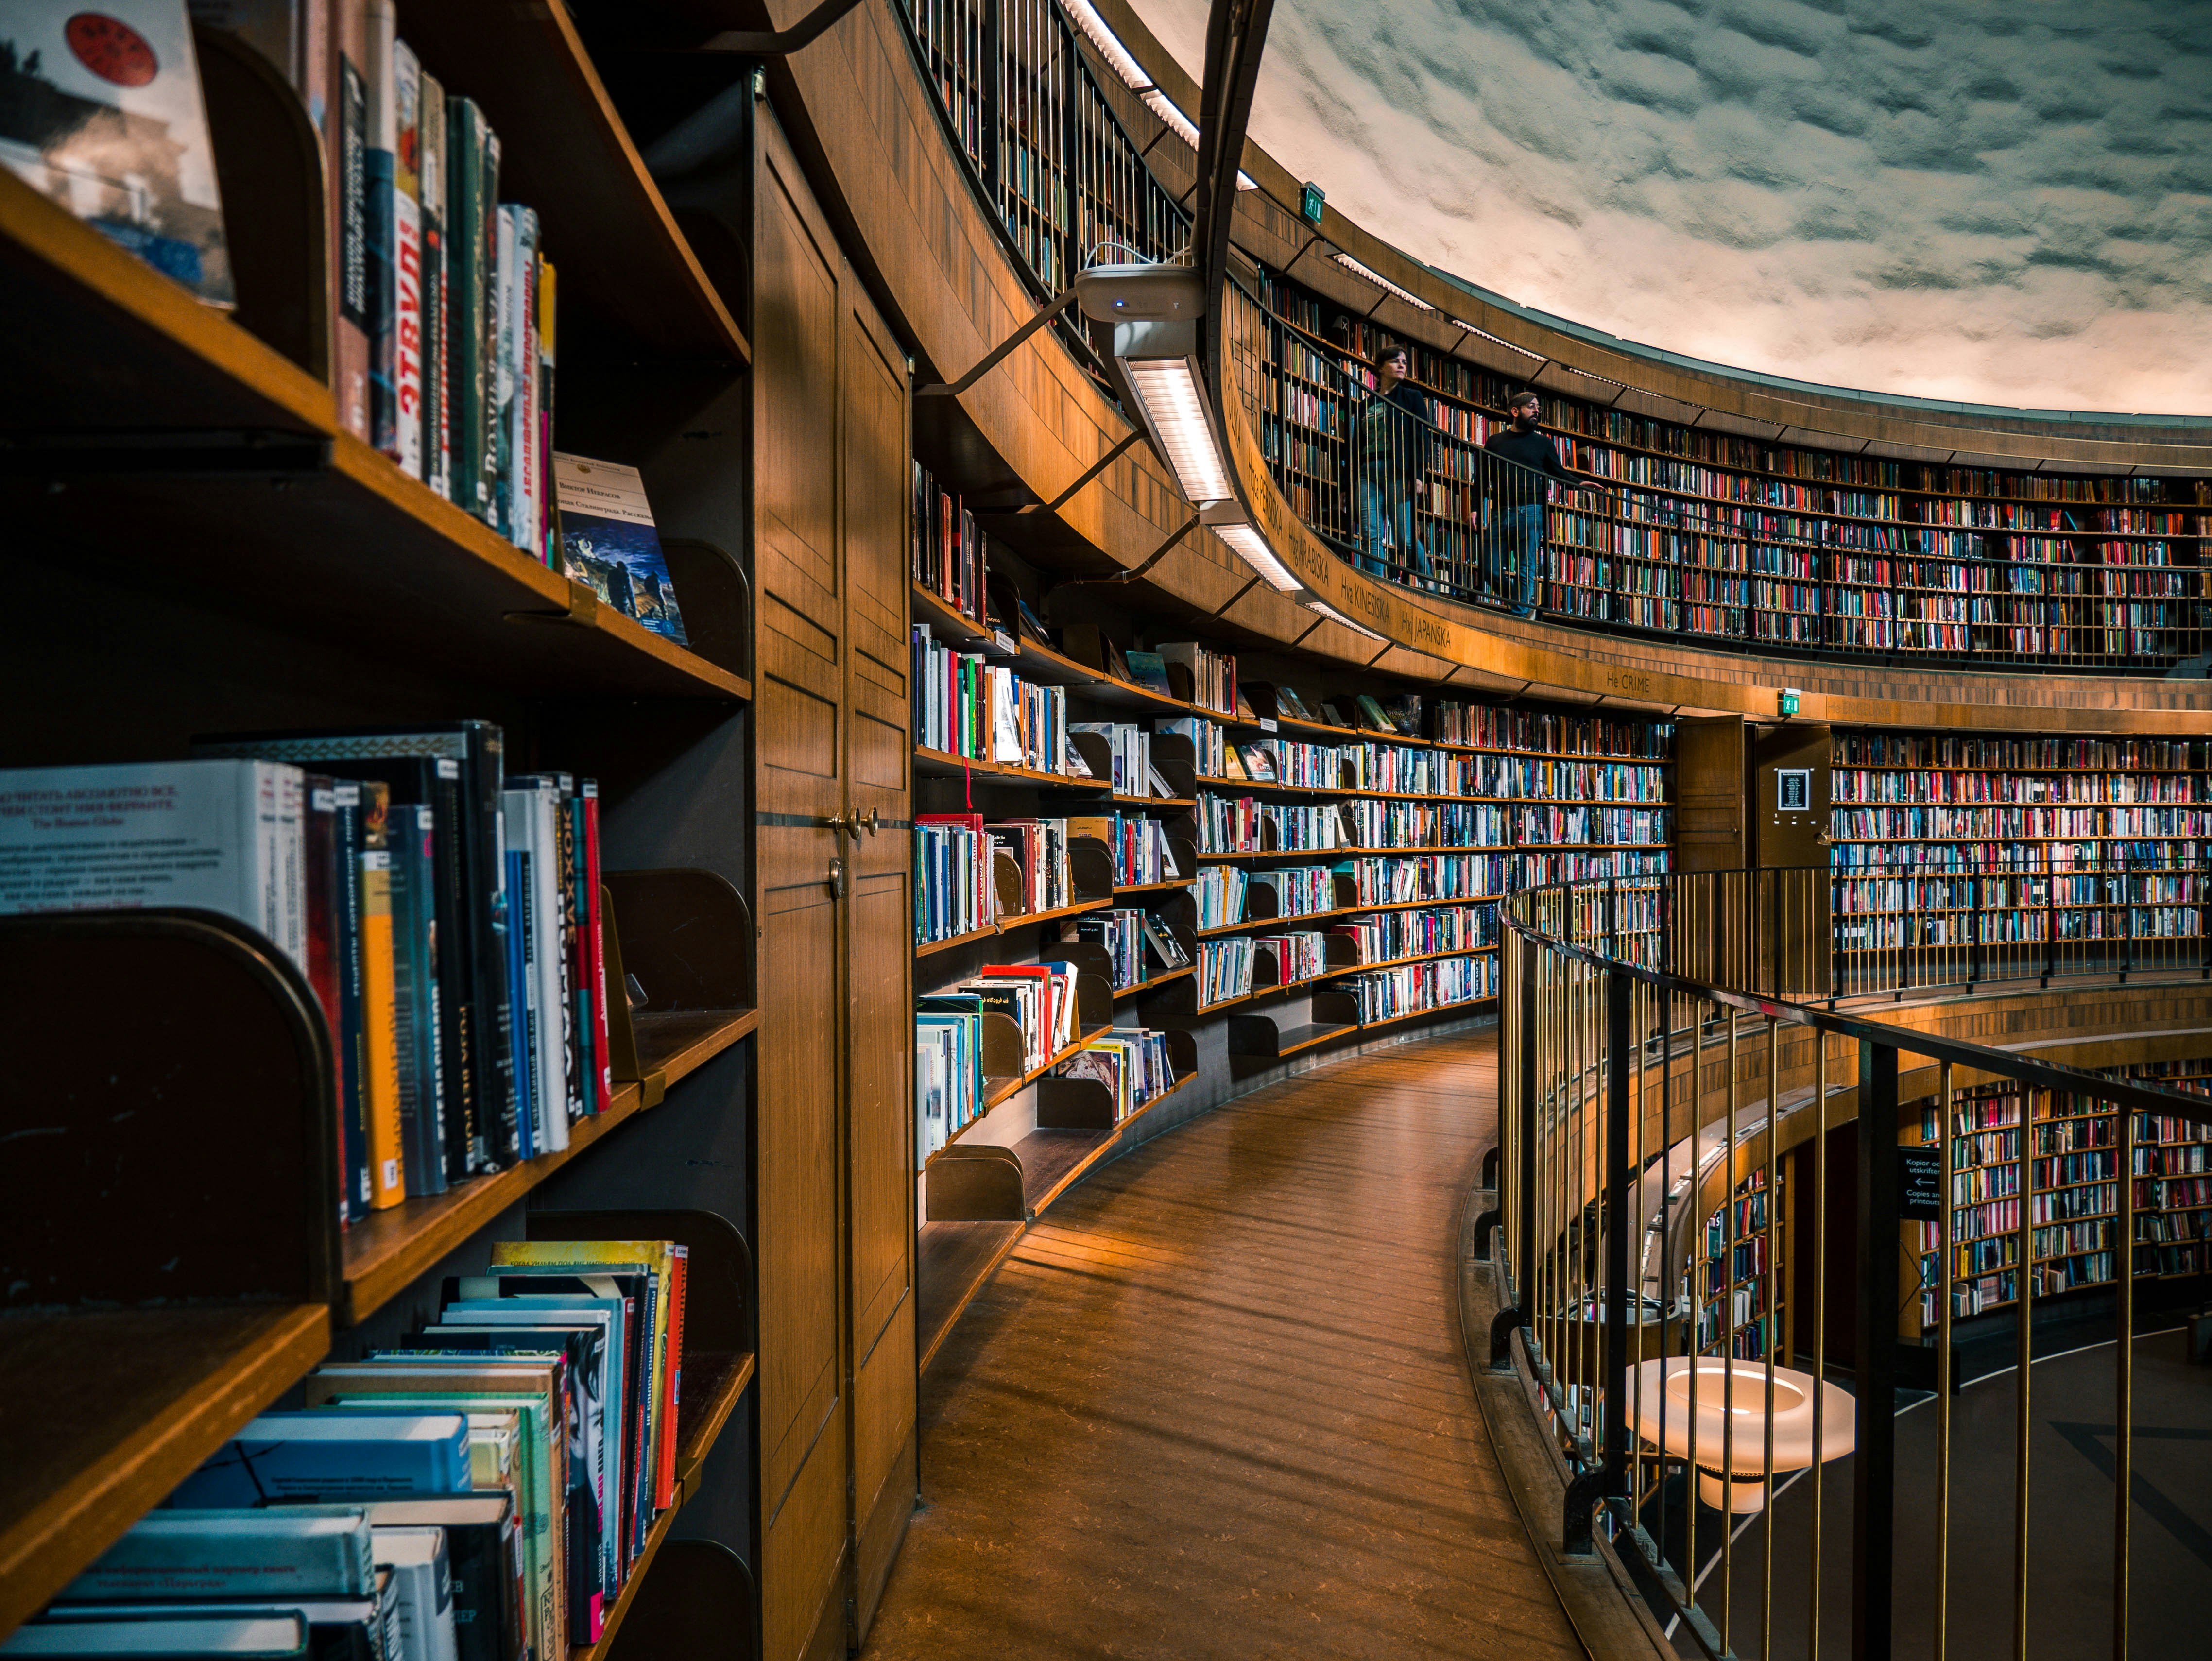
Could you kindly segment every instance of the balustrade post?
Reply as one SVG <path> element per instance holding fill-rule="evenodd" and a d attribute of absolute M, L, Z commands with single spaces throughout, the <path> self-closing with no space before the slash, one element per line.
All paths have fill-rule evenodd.
<path fill-rule="evenodd" d="M 1896 1050 L 1864 1041 L 1859 1044 L 1857 1227 L 1855 1299 L 1855 1412 L 1853 1536 L 1852 1661 L 1891 1661 L 1894 1598 L 1895 1387 L 1899 1258 L 1898 1056 Z"/>

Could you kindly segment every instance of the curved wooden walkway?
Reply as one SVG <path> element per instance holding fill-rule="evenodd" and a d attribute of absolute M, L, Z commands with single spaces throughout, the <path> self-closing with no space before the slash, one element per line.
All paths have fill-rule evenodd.
<path fill-rule="evenodd" d="M 1144 1146 L 1066 1196 L 1028 1235 L 963 1318 L 924 1382 L 921 1512 L 915 1517 L 863 1661 L 963 1658 L 1546 1658 L 1582 1655 L 1504 1489 L 1477 1415 L 1460 1347 L 1454 1262 L 1457 1211 L 1494 1134 L 1495 1030 L 1357 1056 L 1267 1088 Z"/>

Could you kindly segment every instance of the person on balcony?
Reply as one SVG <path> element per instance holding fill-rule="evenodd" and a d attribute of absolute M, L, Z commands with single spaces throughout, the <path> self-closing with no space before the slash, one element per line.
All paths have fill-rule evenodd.
<path fill-rule="evenodd" d="M 1410 378 L 1410 356 L 1403 345 L 1385 345 L 1376 361 L 1376 392 L 1358 413 L 1356 460 L 1362 516 L 1360 569 L 1374 575 L 1409 582 L 1416 572 L 1425 586 L 1433 586 L 1431 562 L 1426 543 L 1416 526 L 1414 504 L 1422 480 L 1428 433 L 1435 425 L 1431 400 Z"/>
<path fill-rule="evenodd" d="M 1485 441 L 1486 450 L 1513 465 L 1493 471 L 1492 494 L 1500 512 L 1491 545 L 1495 569 L 1490 582 L 1494 592 L 1505 588 L 1504 558 L 1508 549 L 1513 553 L 1515 615 L 1534 618 L 1545 549 L 1547 505 L 1553 482 L 1578 489 L 1595 488 L 1599 483 L 1595 476 L 1573 472 L 1561 465 L 1553 439 L 1540 429 L 1541 403 L 1534 390 L 1524 389 L 1512 395 L 1507 406 L 1513 424 L 1509 430 L 1492 434 Z"/>

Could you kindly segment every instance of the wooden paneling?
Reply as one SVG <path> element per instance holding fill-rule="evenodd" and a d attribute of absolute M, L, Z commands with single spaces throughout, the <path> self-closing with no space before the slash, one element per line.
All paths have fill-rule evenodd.
<path fill-rule="evenodd" d="M 852 833 L 847 1025 L 850 1411 L 854 1637 L 865 1636 L 914 1505 L 915 1390 L 913 1259 L 915 1232 L 911 898 L 907 523 L 910 459 L 910 405 L 904 358 L 848 268 L 839 377 L 843 556 L 846 586 L 848 814 L 870 829 Z"/>
<path fill-rule="evenodd" d="M 760 1586 L 766 1656 L 789 1661 L 803 1653 L 825 1603 L 839 1597 L 848 1488 L 842 1361 L 840 1105 L 842 1037 L 838 991 L 842 837 L 827 822 L 844 808 L 840 712 L 844 700 L 835 455 L 840 263 L 827 227 L 763 106 L 755 188 L 757 282 L 752 330 L 763 344 L 756 358 L 756 580 L 763 597 L 757 660 L 757 865 L 763 990 L 755 1163 L 759 1298 Z"/>
<path fill-rule="evenodd" d="M 1686 872 L 1740 868 L 1746 863 L 1747 843 L 1744 806 L 1746 728 L 1740 715 L 1685 718 L 1678 721 L 1676 735 L 1676 868 Z"/>

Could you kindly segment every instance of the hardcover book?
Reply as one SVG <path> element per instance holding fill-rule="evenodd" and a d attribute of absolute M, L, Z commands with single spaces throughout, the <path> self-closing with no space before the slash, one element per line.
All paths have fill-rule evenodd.
<path fill-rule="evenodd" d="M 689 642 L 641 478 L 635 468 L 557 453 L 553 457 L 564 569 L 568 575 L 592 588 L 602 602 L 681 645 Z"/>
<path fill-rule="evenodd" d="M 29 185 L 210 304 L 228 307 L 235 301 L 215 164 L 191 31 L 184 0 L 106 0 L 97 11 L 56 0 L 25 0 L 9 6 L 0 27 L 0 160 Z"/>
<path fill-rule="evenodd" d="M 169 1508 L 242 1508 L 289 1496 L 336 1501 L 405 1494 L 467 1492 L 471 1487 L 467 1425 L 459 1411 L 398 1415 L 374 1412 L 284 1411 L 254 1418 L 169 1495 Z"/>
<path fill-rule="evenodd" d="M 280 1596 L 365 1596 L 374 1584 L 370 1525 L 360 1506 L 303 1505 L 274 1509 L 168 1509 L 154 1511 L 138 1521 L 58 1595 L 66 1601 L 229 1597 L 249 1593 Z"/>
<path fill-rule="evenodd" d="M 170 1618 L 151 1618 L 142 1606 L 103 1605 L 113 1613 L 107 1618 L 51 1618 L 21 1627 L 6 1640 L 5 1652 L 11 1658 L 73 1656 L 88 1658 L 147 1657 L 157 1661 L 170 1658 L 229 1658 L 231 1661 L 277 1661 L 309 1656 L 307 1621 L 300 1614 L 262 1612 L 237 1617 L 198 1611 Z"/>

